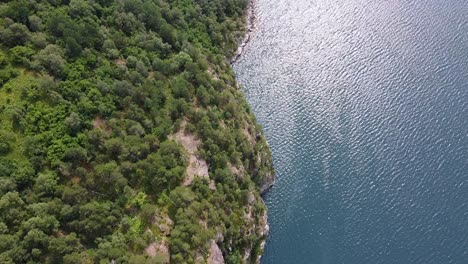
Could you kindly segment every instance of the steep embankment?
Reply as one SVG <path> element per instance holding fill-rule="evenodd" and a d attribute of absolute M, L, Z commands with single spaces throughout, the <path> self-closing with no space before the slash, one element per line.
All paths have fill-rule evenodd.
<path fill-rule="evenodd" d="M 255 11 L 256 5 L 256 0 L 249 0 L 247 8 L 245 14 L 245 26 L 244 35 L 241 39 L 235 52 L 230 61 L 231 64 L 234 64 L 242 55 L 244 51 L 245 47 L 250 41 L 254 32 L 256 24 L 256 9 Z"/>
<path fill-rule="evenodd" d="M 226 57 L 232 57 L 243 21 L 247 2 L 243 0 L 173 1 L 148 0 L 94 1 L 77 0 L 39 1 L 18 0 L 0 3 L 0 263 L 44 262 L 49 263 L 223 263 L 257 262 L 266 227 L 266 208 L 259 194 L 273 177 L 272 163 L 268 146 L 242 94 L 238 91 L 232 70 Z"/>

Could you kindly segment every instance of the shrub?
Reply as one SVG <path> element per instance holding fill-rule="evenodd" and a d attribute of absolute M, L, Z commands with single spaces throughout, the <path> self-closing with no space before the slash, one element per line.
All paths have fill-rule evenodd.
<path fill-rule="evenodd" d="M 10 49 L 11 57 L 11 61 L 16 64 L 20 64 L 27 65 L 29 64 L 30 60 L 35 53 L 35 51 L 28 47 L 24 46 L 17 46 L 15 47 Z"/>
<path fill-rule="evenodd" d="M 0 142 L 0 155 L 4 155 L 9 153 L 11 151 L 11 147 L 9 143 L 4 141 L 5 142 Z"/>

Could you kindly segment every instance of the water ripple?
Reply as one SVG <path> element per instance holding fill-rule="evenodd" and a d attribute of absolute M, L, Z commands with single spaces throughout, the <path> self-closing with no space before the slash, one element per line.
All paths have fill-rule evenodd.
<path fill-rule="evenodd" d="M 468 1 L 351 0 L 347 1 L 317 0 L 259 0 L 257 32 L 246 48 L 246 52 L 234 67 L 255 114 L 263 127 L 272 150 L 277 174 L 277 184 L 266 197 L 271 225 L 271 232 L 262 263 L 333 263 L 360 264 L 367 263 L 468 264 Z"/>

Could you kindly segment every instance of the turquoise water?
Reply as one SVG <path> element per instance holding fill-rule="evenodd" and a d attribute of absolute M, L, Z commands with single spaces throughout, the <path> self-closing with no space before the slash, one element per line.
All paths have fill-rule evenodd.
<path fill-rule="evenodd" d="M 236 74 L 271 146 L 277 174 L 277 183 L 265 198 L 268 206 L 271 231 L 261 263 L 374 264 L 379 263 L 468 264 L 468 1 L 450 0 L 409 1 L 395 0 L 280 0 L 274 1 L 258 0 L 257 7 L 258 26 L 252 40 L 246 47 L 246 52 L 235 65 Z"/>

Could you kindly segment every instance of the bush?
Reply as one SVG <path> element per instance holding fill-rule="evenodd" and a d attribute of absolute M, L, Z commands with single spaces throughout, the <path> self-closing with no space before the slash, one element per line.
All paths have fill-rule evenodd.
<path fill-rule="evenodd" d="M 36 70 L 40 70 L 44 69 L 53 75 L 57 77 L 62 77 L 64 73 L 66 62 L 63 57 L 64 53 L 60 47 L 56 45 L 48 44 L 45 49 L 41 50 L 38 54 L 34 56 L 35 62 L 35 66 Z"/>
<path fill-rule="evenodd" d="M 28 65 L 30 61 L 30 60 L 35 53 L 35 51 L 28 47 L 24 46 L 17 46 L 15 47 L 10 49 L 11 57 L 11 61 L 16 64 Z"/>
<path fill-rule="evenodd" d="M 29 29 L 34 32 L 42 30 L 43 26 L 42 24 L 42 20 L 39 17 L 35 15 L 32 15 L 28 17 L 29 25 Z"/>
<path fill-rule="evenodd" d="M 4 53 L 1 51 L 0 52 L 0 67 L 6 65 L 7 63 L 6 57 Z"/>
<path fill-rule="evenodd" d="M 30 38 L 30 32 L 28 28 L 24 25 L 19 23 L 13 23 L 2 31 L 0 32 L 0 36 L 2 40 L 3 41 L 1 42 L 10 47 L 13 47 L 19 45 L 24 45 Z"/>
<path fill-rule="evenodd" d="M 4 155 L 9 153 L 11 150 L 10 144 L 7 142 L 0 142 L 0 155 Z"/>
<path fill-rule="evenodd" d="M 0 87 L 7 82 L 12 79 L 18 76 L 19 74 L 20 73 L 16 70 L 10 67 L 0 70 Z"/>

